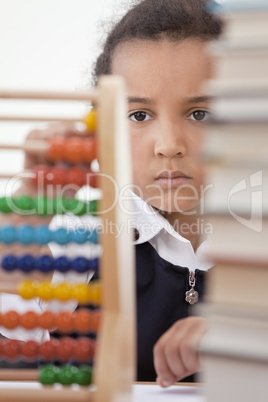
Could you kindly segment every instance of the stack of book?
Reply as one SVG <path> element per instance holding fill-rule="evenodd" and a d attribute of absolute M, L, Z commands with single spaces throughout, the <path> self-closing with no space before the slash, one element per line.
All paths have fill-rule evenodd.
<path fill-rule="evenodd" d="M 212 44 L 210 50 L 215 60 L 215 79 L 206 84 L 209 94 L 215 97 L 214 106 L 214 116 L 208 126 L 203 155 L 207 170 L 207 182 L 208 188 L 204 202 L 207 218 L 214 230 L 208 242 L 206 254 L 215 262 L 215 267 L 210 269 L 206 301 L 200 311 L 208 317 L 209 329 L 199 348 L 204 361 L 204 378 L 207 402 L 247 402 L 268 400 L 268 388 L 266 384 L 268 377 L 268 4 L 267 0 L 227 0 L 215 11 L 220 13 L 226 23 L 225 32 L 220 41 Z"/>

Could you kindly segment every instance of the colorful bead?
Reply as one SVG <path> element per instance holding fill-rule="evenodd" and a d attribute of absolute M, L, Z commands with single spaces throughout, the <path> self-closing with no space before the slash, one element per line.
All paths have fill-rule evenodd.
<path fill-rule="evenodd" d="M 17 259 L 17 268 L 21 270 L 22 272 L 27 273 L 31 272 L 34 270 L 35 260 L 31 255 L 23 255 Z"/>
<path fill-rule="evenodd" d="M 72 315 L 73 314 L 67 311 L 64 311 L 59 314 L 57 318 L 57 327 L 58 331 L 64 333 L 68 333 L 73 331 Z"/>
<path fill-rule="evenodd" d="M 75 271 L 79 273 L 84 273 L 88 271 L 89 269 L 89 262 L 86 258 L 82 257 L 76 257 L 71 263 L 71 268 Z"/>
<path fill-rule="evenodd" d="M 11 198 L 9 197 L 1 197 L 0 200 L 0 211 L 5 214 L 8 214 L 12 212 L 12 207 L 13 203 Z"/>
<path fill-rule="evenodd" d="M 79 244 L 84 244 L 87 240 L 88 236 L 88 232 L 83 228 L 80 229 L 82 230 L 76 229 L 78 230 L 71 230 L 69 233 L 69 241 L 72 242 Z"/>
<path fill-rule="evenodd" d="M 19 210 L 20 211 L 14 211 L 21 214 L 29 213 L 33 213 L 32 208 L 33 210 L 33 199 L 30 197 L 26 195 L 15 198 L 14 198 L 14 200 L 13 201 L 15 205 Z"/>
<path fill-rule="evenodd" d="M 88 232 L 87 239 L 87 241 L 92 242 L 90 243 L 98 244 L 98 234 L 96 230 L 92 230 L 91 232 Z"/>
<path fill-rule="evenodd" d="M 35 282 L 27 281 L 25 282 L 21 282 L 23 283 L 19 284 L 18 291 L 19 295 L 25 299 L 29 299 L 33 298 L 37 296 L 37 290 Z"/>
<path fill-rule="evenodd" d="M 63 138 L 52 138 L 49 143 L 48 156 L 52 161 L 57 162 L 61 161 L 64 159 L 65 143 L 66 140 Z"/>
<path fill-rule="evenodd" d="M 45 365 L 47 366 L 43 366 L 39 372 L 39 381 L 44 385 L 52 385 L 56 383 L 57 382 L 60 371 L 60 368 L 56 366 L 52 365 Z"/>
<path fill-rule="evenodd" d="M 38 345 L 35 341 L 31 340 L 24 342 L 21 343 L 20 348 L 20 353 L 23 358 L 29 361 L 33 361 L 36 360 L 36 356 L 38 355 Z"/>
<path fill-rule="evenodd" d="M 0 241 L 6 244 L 10 244 L 14 242 L 16 237 L 16 231 L 14 227 L 10 225 L 5 225 L 0 228 Z"/>
<path fill-rule="evenodd" d="M 32 311 L 29 311 L 21 315 L 20 320 L 20 325 L 24 328 L 30 330 L 36 328 L 38 320 L 38 314 Z"/>
<path fill-rule="evenodd" d="M 54 297 L 54 290 L 55 290 L 53 286 L 50 282 L 43 282 L 39 284 L 37 289 L 36 292 L 36 296 L 43 300 L 49 300 Z"/>
<path fill-rule="evenodd" d="M 8 272 L 10 272 L 14 271 L 17 267 L 17 258 L 13 255 L 5 255 L 2 259 L 1 265 L 4 270 Z"/>
<path fill-rule="evenodd" d="M 67 337 L 62 337 L 59 343 L 56 348 L 56 356 L 59 360 L 63 361 L 67 361 L 73 356 L 73 352 L 76 344 L 76 342 L 74 339 Z"/>
<path fill-rule="evenodd" d="M 70 269 L 70 261 L 67 257 L 61 256 L 54 260 L 54 268 L 56 271 L 63 272 L 63 273 L 69 271 Z"/>
<path fill-rule="evenodd" d="M 50 361 L 48 360 L 55 359 L 57 349 L 59 344 L 59 341 L 53 338 L 48 341 L 46 341 L 39 345 L 39 356 L 45 360 Z"/>
<path fill-rule="evenodd" d="M 57 380 L 60 384 L 65 385 L 69 385 L 73 384 L 75 376 L 76 374 L 77 376 L 78 368 L 76 367 L 71 365 L 67 365 L 62 367 L 61 367 L 60 371 L 57 376 Z"/>
<path fill-rule="evenodd" d="M 74 137 L 66 141 L 65 146 L 64 152 L 63 159 L 71 163 L 78 163 L 82 161 L 83 150 L 84 144 L 83 140 Z"/>
<path fill-rule="evenodd" d="M 89 130 L 93 133 L 96 131 L 96 125 L 97 117 L 97 113 L 95 109 L 93 109 L 84 117 L 83 121 Z"/>
<path fill-rule="evenodd" d="M 3 356 L 8 359 L 10 360 L 14 360 L 19 358 L 20 352 L 20 343 L 18 340 L 14 340 L 10 339 L 6 341 L 3 348 Z"/>
<path fill-rule="evenodd" d="M 38 317 L 38 325 L 42 328 L 50 331 L 56 328 L 56 319 L 55 314 L 50 311 L 47 311 L 43 313 Z"/>
<path fill-rule="evenodd" d="M 32 227 L 28 225 L 23 225 L 16 228 L 16 241 L 17 241 L 25 245 L 28 245 L 32 243 L 34 238 L 34 232 Z"/>
<path fill-rule="evenodd" d="M 69 169 L 66 174 L 67 179 L 67 183 L 70 183 L 78 187 L 78 189 L 86 185 L 87 181 L 87 170 L 80 168 L 72 168 L 74 169 Z"/>
<path fill-rule="evenodd" d="M 92 316 L 87 309 L 79 309 L 73 317 L 73 323 L 74 329 L 78 332 L 87 333 L 91 331 L 92 327 Z"/>
<path fill-rule="evenodd" d="M 47 273 L 53 271 L 54 269 L 54 261 L 52 257 L 48 255 L 42 255 L 44 256 L 37 257 L 35 261 L 35 268 L 43 273 Z"/>
<path fill-rule="evenodd" d="M 82 160 L 85 162 L 91 163 L 93 160 L 97 158 L 97 146 L 96 139 L 92 137 L 90 138 L 89 138 L 84 141 L 82 153 Z"/>
<path fill-rule="evenodd" d="M 62 283 L 56 286 L 53 292 L 53 297 L 54 297 L 60 300 L 65 301 L 71 298 L 72 294 L 73 287 L 68 283 Z"/>
<path fill-rule="evenodd" d="M 81 386 L 87 386 L 91 384 L 92 382 L 92 368 L 89 366 L 83 365 L 79 367 L 78 371 L 74 376 L 74 383 L 76 383 L 80 385 Z"/>
<path fill-rule="evenodd" d="M 94 354 L 94 342 L 91 340 L 87 338 L 78 338 L 76 346 L 73 351 L 73 357 L 79 362 L 89 362 L 92 358 Z"/>
<path fill-rule="evenodd" d="M 8 329 L 12 329 L 16 328 L 19 324 L 20 318 L 19 314 L 15 311 L 12 311 L 12 310 L 3 314 L 1 318 L 1 325 L 2 325 Z"/>
<path fill-rule="evenodd" d="M 63 228 L 56 229 L 56 230 L 52 232 L 52 236 L 51 241 L 53 241 L 61 245 L 66 245 L 69 241 L 69 236 L 67 230 L 68 229 L 61 227 Z"/>
<path fill-rule="evenodd" d="M 72 297 L 77 300 L 78 300 L 79 303 L 83 304 L 87 304 L 89 300 L 89 289 L 88 285 L 84 284 L 77 284 L 73 289 L 72 293 Z"/>
<path fill-rule="evenodd" d="M 46 226 L 40 226 L 35 228 L 34 229 L 34 236 L 35 242 L 39 244 L 44 245 L 50 242 L 52 237 L 52 235 L 50 229 Z"/>

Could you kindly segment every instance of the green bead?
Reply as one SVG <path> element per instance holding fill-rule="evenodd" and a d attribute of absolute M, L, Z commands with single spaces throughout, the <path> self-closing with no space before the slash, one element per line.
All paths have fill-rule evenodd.
<path fill-rule="evenodd" d="M 96 200 L 92 200 L 91 202 L 90 200 L 89 207 L 89 213 L 91 213 L 93 215 L 97 215 L 98 207 L 98 201 Z"/>
<path fill-rule="evenodd" d="M 70 212 L 74 212 L 72 211 L 76 208 L 78 201 L 78 200 L 72 198 L 68 198 L 64 197 L 63 199 L 62 197 L 62 203 L 63 213 Z"/>
<path fill-rule="evenodd" d="M 82 386 L 87 386 L 91 384 L 92 382 L 92 368 L 89 366 L 84 365 L 80 366 L 76 375 L 75 376 L 75 380 L 74 382 Z"/>
<path fill-rule="evenodd" d="M 42 216 L 46 216 L 48 211 L 48 202 L 47 197 L 36 197 L 33 202 L 35 210 L 37 215 Z"/>
<path fill-rule="evenodd" d="M 10 197 L 1 197 L 0 200 L 0 212 L 7 214 L 11 212 L 12 211 L 12 207 L 13 201 Z"/>
<path fill-rule="evenodd" d="M 39 381 L 44 385 L 52 385 L 56 383 L 57 382 L 57 378 L 60 372 L 60 369 L 57 367 L 53 365 L 45 365 L 47 366 L 43 366 L 39 372 Z"/>
<path fill-rule="evenodd" d="M 25 211 L 27 212 L 32 210 L 34 205 L 33 200 L 32 198 L 26 195 L 19 197 L 16 199 L 14 199 L 14 204 L 15 204 L 17 208 L 21 210 L 20 212 L 23 213 L 23 211 Z"/>
<path fill-rule="evenodd" d="M 80 200 L 76 200 L 78 201 L 76 206 L 75 215 L 80 216 L 85 215 L 87 212 L 88 208 L 88 204 Z"/>
<path fill-rule="evenodd" d="M 74 366 L 68 365 L 61 367 L 60 371 L 57 377 L 57 380 L 60 384 L 65 385 L 70 385 L 74 383 L 75 381 L 75 377 L 78 371 L 78 368 Z"/>

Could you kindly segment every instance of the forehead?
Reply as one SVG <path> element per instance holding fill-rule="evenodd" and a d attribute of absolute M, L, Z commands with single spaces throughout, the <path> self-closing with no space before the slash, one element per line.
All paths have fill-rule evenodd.
<path fill-rule="evenodd" d="M 175 42 L 164 39 L 159 41 L 143 40 L 134 40 L 118 46 L 114 54 L 111 70 L 112 74 L 117 74 L 123 76 L 126 81 L 127 87 L 129 92 L 138 91 L 155 92 L 164 90 L 169 93 L 180 88 L 181 93 L 185 92 L 196 95 L 204 80 L 211 78 L 212 68 L 211 59 L 206 49 L 208 43 L 195 39 L 191 39 Z"/>

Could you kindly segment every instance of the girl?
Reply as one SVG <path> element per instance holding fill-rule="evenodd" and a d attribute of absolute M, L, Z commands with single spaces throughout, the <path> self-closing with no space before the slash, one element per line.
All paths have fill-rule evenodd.
<path fill-rule="evenodd" d="M 157 376 L 160 386 L 168 386 L 196 372 L 200 367 L 195 347 L 204 329 L 203 319 L 196 317 L 186 317 L 192 313 L 190 303 L 197 301 L 197 292 L 202 296 L 204 284 L 204 272 L 210 265 L 201 258 L 200 236 L 203 228 L 202 222 L 203 172 L 198 157 L 202 142 L 203 123 L 207 118 L 210 108 L 210 99 L 202 89 L 202 83 L 212 77 L 212 63 L 206 51 L 207 42 L 218 37 L 221 33 L 222 23 L 208 11 L 206 0 L 143 0 L 136 3 L 115 26 L 107 37 L 103 50 L 96 63 L 93 75 L 95 84 L 102 74 L 117 74 L 124 78 L 127 88 L 128 116 L 131 138 L 133 169 L 133 197 L 135 209 L 133 226 L 136 230 L 137 282 L 138 361 L 137 380 L 154 381 Z M 48 135 L 70 135 L 70 130 L 63 127 L 49 130 Z M 31 162 L 28 157 L 27 168 Z M 32 136 L 39 136 L 37 131 Z M 77 132 L 72 128 L 72 134 Z M 186 294 L 192 287 L 192 292 Z"/>

